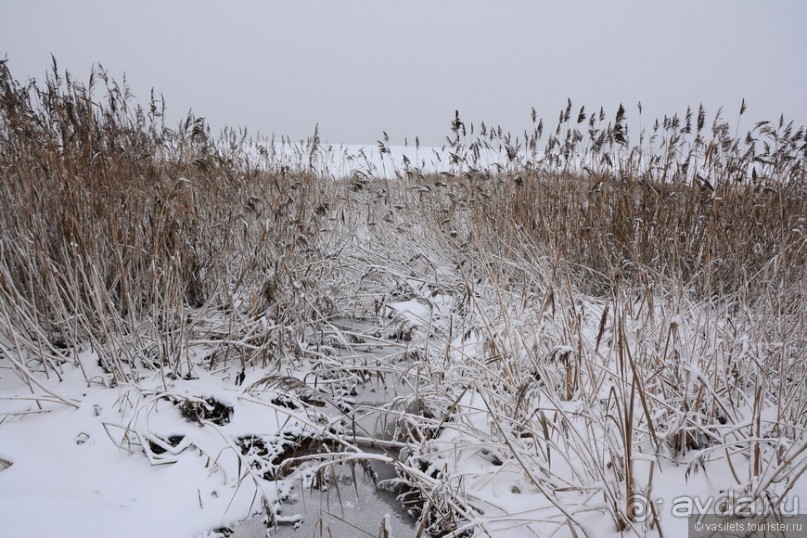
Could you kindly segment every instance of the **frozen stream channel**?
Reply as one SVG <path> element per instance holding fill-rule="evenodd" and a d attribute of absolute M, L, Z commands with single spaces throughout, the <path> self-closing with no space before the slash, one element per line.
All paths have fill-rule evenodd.
<path fill-rule="evenodd" d="M 416 532 L 416 518 L 412 516 L 398 499 L 398 494 L 383 482 L 397 478 L 394 466 L 378 461 L 351 462 L 328 466 L 323 472 L 326 482 L 323 486 L 312 473 L 302 470 L 295 481 L 294 492 L 289 501 L 283 504 L 282 515 L 291 521 L 266 529 L 263 516 L 254 516 L 233 527 L 232 538 L 241 538 L 337 536 L 384 536 L 384 530 L 396 537 L 413 536 Z M 391 403 L 403 400 L 412 394 L 412 388 L 403 382 L 406 376 L 400 375 L 386 376 L 383 384 L 376 379 L 358 386 L 349 412 L 344 417 L 355 437 L 391 441 L 394 436 L 396 412 L 389 409 Z M 403 360 L 408 347 L 397 343 L 362 344 L 354 346 L 354 351 L 362 350 L 351 358 L 354 363 L 381 364 L 390 367 Z M 384 455 L 395 458 L 399 457 L 399 448 L 375 448 L 361 443 L 364 453 L 371 455 Z M 373 325 L 352 321 L 339 329 L 351 331 L 378 329 Z"/>

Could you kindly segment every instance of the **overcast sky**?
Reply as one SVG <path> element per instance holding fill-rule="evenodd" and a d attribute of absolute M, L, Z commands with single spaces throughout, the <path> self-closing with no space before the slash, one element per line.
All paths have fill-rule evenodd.
<path fill-rule="evenodd" d="M 207 118 L 215 131 L 227 125 L 300 139 L 312 133 L 317 122 L 323 138 L 334 143 L 374 143 L 385 129 L 396 143 L 419 136 L 424 144 L 442 143 L 456 108 L 467 122 L 497 124 L 516 133 L 528 126 L 531 106 L 553 126 L 568 97 L 589 109 L 605 106 L 611 117 L 621 101 L 635 118 L 635 102 L 642 100 L 645 117 L 678 112 L 702 102 L 711 113 L 724 104 L 727 118 L 734 119 L 743 96 L 749 104 L 745 128 L 755 119 L 777 119 L 781 112 L 800 125 L 807 123 L 807 3 L 802 0 L 640 1 L 515 1 L 440 0 L 137 1 L 1 0 L 0 5 L 0 57 L 6 55 L 17 79 L 43 78 L 53 52 L 61 66 L 86 81 L 91 65 L 99 62 L 118 78 L 124 71 L 135 94 L 144 102 L 151 87 L 165 95 L 172 124 L 190 109 Z"/>

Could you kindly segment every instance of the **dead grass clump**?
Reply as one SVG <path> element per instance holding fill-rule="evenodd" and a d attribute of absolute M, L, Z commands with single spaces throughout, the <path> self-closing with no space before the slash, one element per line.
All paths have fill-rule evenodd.
<path fill-rule="evenodd" d="M 205 422 L 211 422 L 216 425 L 221 426 L 228 424 L 232 420 L 233 412 L 233 408 L 213 398 L 187 398 L 177 402 L 177 406 L 181 414 L 186 420 L 202 424 Z"/>

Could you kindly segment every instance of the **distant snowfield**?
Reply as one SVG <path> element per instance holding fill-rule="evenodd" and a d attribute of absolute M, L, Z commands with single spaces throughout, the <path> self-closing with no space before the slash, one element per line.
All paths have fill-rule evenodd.
<path fill-rule="evenodd" d="M 333 144 L 325 143 L 314 145 L 309 141 L 285 141 L 272 144 L 264 142 L 246 144 L 244 151 L 254 163 L 277 169 L 284 166 L 292 170 L 304 170 L 313 172 L 323 177 L 341 178 L 359 176 L 389 179 L 408 174 L 453 173 L 474 166 L 477 170 L 493 172 L 523 163 L 527 156 L 523 153 L 509 164 L 503 147 L 491 147 L 480 150 L 475 158 L 467 148 L 456 149 L 446 145 L 440 146 L 388 145 L 382 143 L 370 144 Z"/>
<path fill-rule="evenodd" d="M 248 142 L 241 146 L 242 153 L 250 165 L 275 171 L 287 170 L 303 171 L 327 178 L 348 178 L 353 177 L 387 179 L 434 174 L 458 175 L 466 172 L 489 173 L 522 173 L 527 170 L 561 171 L 586 175 L 596 173 L 612 174 L 621 166 L 634 166 L 661 174 L 661 167 L 650 165 L 650 154 L 638 160 L 628 151 L 620 149 L 613 151 L 606 167 L 602 155 L 563 155 L 556 146 L 552 155 L 548 156 L 543 150 L 531 149 L 519 138 L 511 139 L 509 143 L 501 138 L 490 140 L 476 138 L 471 141 L 463 140 L 461 144 L 436 146 L 390 145 L 380 142 L 373 144 L 335 144 L 323 143 L 313 144 L 311 140 L 271 142 L 266 141 Z M 689 179 L 694 181 L 697 176 L 712 177 L 704 155 L 694 157 L 689 165 Z M 751 168 L 747 172 L 750 181 Z"/>

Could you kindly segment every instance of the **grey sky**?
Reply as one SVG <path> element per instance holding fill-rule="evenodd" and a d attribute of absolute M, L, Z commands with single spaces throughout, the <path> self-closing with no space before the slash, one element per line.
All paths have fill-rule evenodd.
<path fill-rule="evenodd" d="M 424 144 L 441 144 L 456 108 L 467 122 L 497 124 L 515 133 L 527 128 L 532 105 L 552 126 L 567 97 L 590 110 L 604 106 L 611 117 L 621 101 L 632 118 L 636 116 L 635 102 L 642 100 L 646 118 L 679 111 L 702 102 L 711 114 L 723 103 L 726 117 L 733 120 L 743 96 L 750 105 L 743 128 L 756 119 L 777 119 L 780 113 L 800 124 L 807 123 L 807 101 L 803 97 L 807 80 L 807 1 L 572 1 L 344 0 L 120 2 L 115 1 L 3 0 L 0 4 L 0 55 L 7 55 L 16 78 L 43 77 L 53 51 L 61 66 L 85 81 L 92 63 L 99 62 L 118 78 L 124 71 L 135 94 L 144 102 L 151 87 L 165 95 L 172 124 L 191 108 L 209 120 L 215 131 L 225 125 L 249 127 L 249 131 L 305 138 L 319 122 L 322 137 L 334 143 L 373 143 L 385 129 L 396 143 L 419 136 Z"/>

